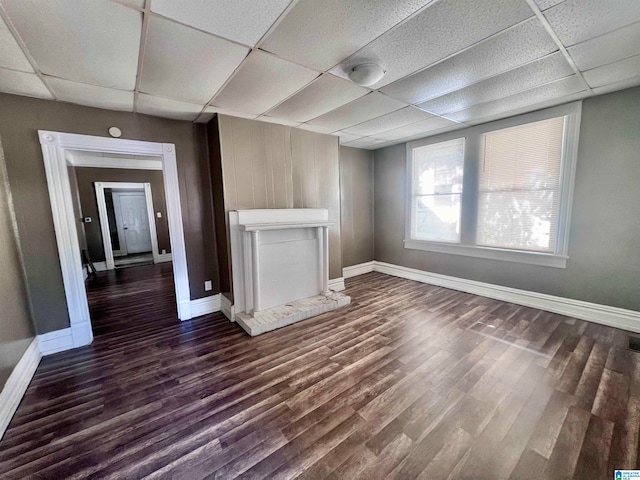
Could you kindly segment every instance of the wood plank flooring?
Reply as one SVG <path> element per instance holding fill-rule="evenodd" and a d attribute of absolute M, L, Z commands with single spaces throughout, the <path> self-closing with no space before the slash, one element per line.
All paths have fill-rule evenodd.
<path fill-rule="evenodd" d="M 176 323 L 171 282 L 156 280 L 158 288 L 149 292 L 141 278 L 136 288 L 112 284 L 130 299 L 127 309 L 113 310 L 93 299 L 105 313 L 93 346 L 44 358 L 0 446 L 0 475 L 4 478 L 238 478 L 376 479 L 380 478 L 465 479 L 612 479 L 614 468 L 637 468 L 640 415 L 640 355 L 626 350 L 627 332 L 541 311 L 371 272 L 347 281 L 347 294 L 353 298 L 349 307 L 253 338 L 218 314 Z"/>

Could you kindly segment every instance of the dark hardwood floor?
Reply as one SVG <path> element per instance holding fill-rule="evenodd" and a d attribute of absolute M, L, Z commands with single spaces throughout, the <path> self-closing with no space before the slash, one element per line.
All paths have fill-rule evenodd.
<path fill-rule="evenodd" d="M 0 474 L 5 478 L 267 478 L 350 479 L 354 478 L 495 479 L 612 479 L 613 469 L 637 467 L 640 406 L 640 356 L 626 349 L 627 332 L 515 305 L 374 273 L 347 280 L 351 306 L 252 339 L 218 313 L 178 324 L 166 266 L 160 266 L 165 278 L 154 289 L 112 284 L 128 302 L 115 309 L 102 300 L 92 300 L 105 314 L 97 323 L 94 345 L 44 358 L 16 415 L 0 445 Z"/>

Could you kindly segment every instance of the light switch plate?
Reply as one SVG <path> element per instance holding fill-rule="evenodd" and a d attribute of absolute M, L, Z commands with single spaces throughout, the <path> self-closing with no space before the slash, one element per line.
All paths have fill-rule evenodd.
<path fill-rule="evenodd" d="M 208 291 L 212 290 L 212 282 L 210 280 L 206 280 L 208 281 L 205 281 L 205 291 Z"/>
<path fill-rule="evenodd" d="M 92 221 L 92 217 L 84 217 L 83 222 L 86 223 L 91 223 Z"/>
<path fill-rule="evenodd" d="M 162 218 L 162 214 L 161 212 L 157 212 L 156 214 L 157 218 Z"/>

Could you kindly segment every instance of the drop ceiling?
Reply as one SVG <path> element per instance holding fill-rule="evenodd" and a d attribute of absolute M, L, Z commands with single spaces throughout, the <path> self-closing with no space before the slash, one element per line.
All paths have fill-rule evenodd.
<path fill-rule="evenodd" d="M 372 149 L 579 99 L 640 85 L 640 0 L 269 0 L 112 0 L 27 2 L 23 0 L 0 0 L 0 92 L 205 123 L 217 112 L 337 135 L 343 145 Z M 365 61 L 373 61 L 385 67 L 386 75 L 369 89 L 355 85 L 347 79 L 350 68 Z"/>

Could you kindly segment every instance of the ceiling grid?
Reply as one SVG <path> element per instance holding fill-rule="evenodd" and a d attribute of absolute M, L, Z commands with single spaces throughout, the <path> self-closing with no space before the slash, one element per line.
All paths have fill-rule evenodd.
<path fill-rule="evenodd" d="M 206 123 L 217 112 L 337 135 L 343 145 L 373 149 L 640 84 L 640 3 L 636 0 L 322 0 L 275 0 L 268 2 L 243 0 L 96 0 L 79 5 L 71 0 L 48 0 L 43 8 L 22 0 L 0 0 L 0 92 Z M 365 62 L 379 63 L 387 73 L 370 87 L 357 86 L 347 78 L 352 67 Z"/>

